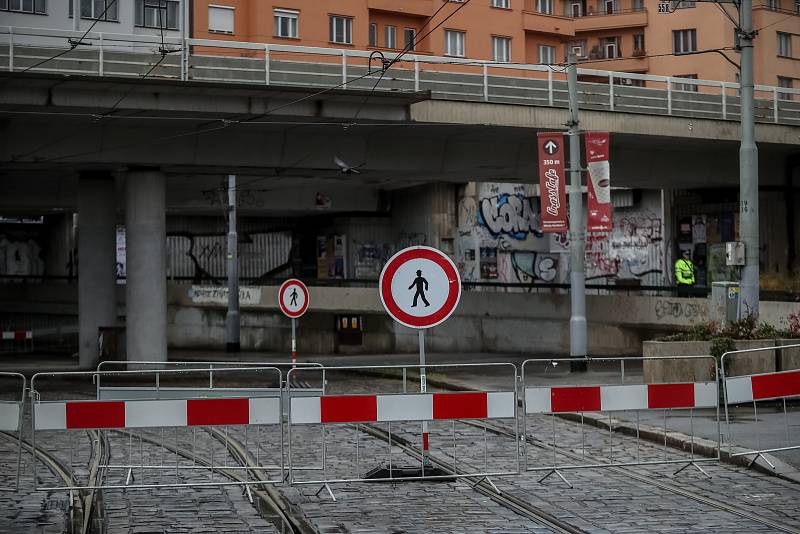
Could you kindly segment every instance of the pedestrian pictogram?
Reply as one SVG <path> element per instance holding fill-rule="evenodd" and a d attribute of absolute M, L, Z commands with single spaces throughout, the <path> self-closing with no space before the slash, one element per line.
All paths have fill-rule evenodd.
<path fill-rule="evenodd" d="M 308 308 L 309 301 L 308 290 L 304 283 L 296 279 L 288 279 L 280 286 L 279 293 L 279 305 L 283 313 L 290 318 L 297 318 L 303 315 Z"/>
<path fill-rule="evenodd" d="M 461 288 L 460 276 L 452 260 L 445 253 L 430 247 L 418 246 L 404 249 L 397 253 L 387 262 L 380 276 L 379 288 L 381 300 L 386 310 L 395 320 L 408 327 L 420 329 L 433 327 L 447 319 L 454 310 L 460 300 Z"/>

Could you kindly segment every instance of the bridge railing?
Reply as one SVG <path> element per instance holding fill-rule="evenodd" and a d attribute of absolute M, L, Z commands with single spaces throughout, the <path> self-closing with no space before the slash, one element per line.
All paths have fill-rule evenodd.
<path fill-rule="evenodd" d="M 343 89 L 371 89 L 380 75 L 380 61 L 370 61 L 371 51 L 217 40 L 134 35 L 90 32 L 75 49 L 52 60 L 45 61 L 69 48 L 68 40 L 81 38 L 82 32 L 34 28 L 0 27 L 0 70 L 107 76 L 166 78 L 185 80 L 318 88 L 339 86 Z M 375 90 L 411 93 L 427 90 L 432 98 L 560 107 L 566 108 L 568 104 L 566 75 L 564 66 L 506 63 L 408 53 L 386 72 Z M 693 79 L 579 68 L 579 99 L 585 109 L 738 121 L 740 115 L 739 84 L 721 81 Z M 757 85 L 755 111 L 757 122 L 800 125 L 800 89 Z M 394 59 L 397 53 L 384 52 L 386 59 Z"/>

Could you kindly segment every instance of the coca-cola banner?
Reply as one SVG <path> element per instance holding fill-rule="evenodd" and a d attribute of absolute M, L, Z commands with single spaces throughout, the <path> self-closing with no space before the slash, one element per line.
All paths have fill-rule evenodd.
<path fill-rule="evenodd" d="M 585 132 L 585 139 L 587 165 L 589 176 L 587 181 L 588 199 L 588 209 L 587 232 L 612 232 L 612 211 L 610 187 L 610 167 L 609 163 L 610 141 L 610 132 Z"/>
<path fill-rule="evenodd" d="M 568 228 L 564 173 L 563 142 L 564 137 L 562 133 L 554 132 L 543 132 L 538 134 L 538 143 L 541 211 L 542 232 L 565 232 Z"/>

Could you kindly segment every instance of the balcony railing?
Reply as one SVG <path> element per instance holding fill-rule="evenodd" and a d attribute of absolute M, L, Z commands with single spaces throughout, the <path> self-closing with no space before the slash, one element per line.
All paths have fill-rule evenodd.
<path fill-rule="evenodd" d="M 429 92 L 431 99 L 460 100 L 568 108 L 566 73 L 541 64 L 506 64 L 462 58 L 406 54 L 374 85 L 380 70 L 369 64 L 370 51 L 220 40 L 165 37 L 164 46 L 177 52 L 162 58 L 158 50 L 163 45 L 159 36 L 111 34 L 90 32 L 83 41 L 89 44 L 70 51 L 67 40 L 80 38 L 82 33 L 64 30 L 0 27 L 0 70 L 75 76 L 102 76 L 120 79 L 140 79 L 145 75 L 158 79 L 283 87 L 353 89 L 397 93 Z M 740 106 L 737 83 L 709 80 L 697 80 L 622 72 L 625 61 L 642 62 L 641 58 L 599 60 L 600 65 L 613 66 L 621 71 L 578 68 L 579 77 L 593 81 L 579 83 L 579 101 L 582 108 L 604 111 L 739 121 Z M 756 85 L 756 121 L 800 126 L 800 89 Z M 677 83 L 698 87 L 696 92 L 675 91 Z M 593 67 L 594 61 L 588 60 L 583 67 Z M 387 53 L 387 60 L 395 56 Z"/>

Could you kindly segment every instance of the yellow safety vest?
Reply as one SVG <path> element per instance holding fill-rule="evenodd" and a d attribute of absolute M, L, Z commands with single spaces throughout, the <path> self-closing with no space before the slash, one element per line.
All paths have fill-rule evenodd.
<path fill-rule="evenodd" d="M 677 285 L 695 285 L 695 279 L 693 261 L 681 258 L 675 262 L 675 276 Z"/>

